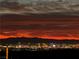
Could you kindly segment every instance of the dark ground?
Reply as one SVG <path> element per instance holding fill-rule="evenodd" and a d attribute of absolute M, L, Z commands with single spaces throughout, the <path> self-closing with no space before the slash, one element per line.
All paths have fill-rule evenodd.
<path fill-rule="evenodd" d="M 60 56 L 60 57 L 69 57 L 70 56 L 70 57 L 77 56 L 79 55 L 79 49 L 54 49 L 54 50 L 49 50 L 49 51 L 25 51 L 25 50 L 19 50 L 19 51 L 11 51 L 11 50 L 9 50 L 9 59 L 27 59 L 27 58 L 31 58 L 32 56 L 33 58 L 42 58 L 42 57 L 49 57 L 49 58 L 52 57 L 53 59 L 54 57 L 56 58 Z M 3 51 L 0 53 L 0 59 L 5 59 L 5 51 Z M 1 57 L 1 56 L 3 56 Z M 49 56 L 50 56 L 50 57 Z"/>

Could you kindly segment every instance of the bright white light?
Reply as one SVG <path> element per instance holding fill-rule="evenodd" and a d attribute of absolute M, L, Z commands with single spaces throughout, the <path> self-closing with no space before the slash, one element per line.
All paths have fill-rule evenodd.
<path fill-rule="evenodd" d="M 53 47 L 56 47 L 56 45 L 53 45 Z"/>

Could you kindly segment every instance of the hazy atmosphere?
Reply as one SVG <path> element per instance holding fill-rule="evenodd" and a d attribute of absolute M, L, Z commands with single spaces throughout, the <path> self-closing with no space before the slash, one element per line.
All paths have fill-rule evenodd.
<path fill-rule="evenodd" d="M 60 1 L 58 0 L 18 0 L 20 3 L 26 3 L 30 1 L 30 2 L 33 1 Z M 75 3 L 79 3 L 79 0 L 63 0 L 61 1 L 66 1 Z M 4 0 L 0 0 L 1 1 L 2 1 Z M 16 1 L 16 0 L 15 0 L 15 1 Z"/>

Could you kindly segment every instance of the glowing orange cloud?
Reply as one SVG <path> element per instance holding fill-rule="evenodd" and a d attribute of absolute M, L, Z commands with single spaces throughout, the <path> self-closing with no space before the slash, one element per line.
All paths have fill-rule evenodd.
<path fill-rule="evenodd" d="M 10 36 L 4 35 L 0 35 L 0 39 L 10 38 L 11 37 L 16 37 L 14 36 Z"/>
<path fill-rule="evenodd" d="M 18 33 L 15 35 L 0 35 L 0 39 L 11 38 L 21 37 L 25 37 L 28 38 L 26 37 L 34 38 L 34 37 L 47 39 L 51 39 L 62 40 L 66 40 L 64 39 L 71 40 L 79 40 L 79 37 L 77 36 L 78 37 L 74 36 L 54 36 L 42 35 L 38 36 L 38 35 L 33 36 L 33 35 L 27 33 L 21 34 L 23 33 Z"/>

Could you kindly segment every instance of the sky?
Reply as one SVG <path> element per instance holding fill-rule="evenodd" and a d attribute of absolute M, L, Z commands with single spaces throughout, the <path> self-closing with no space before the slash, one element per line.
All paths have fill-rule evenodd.
<path fill-rule="evenodd" d="M 37 0 L 18 0 L 20 3 L 26 3 L 27 1 L 37 1 Z M 79 0 L 65 0 L 65 1 L 73 2 L 73 3 L 79 3 Z M 50 0 L 50 1 L 58 1 L 58 0 Z M 49 1 L 49 0 L 46 0 L 46 1 Z M 0 0 L 1 2 L 2 0 Z M 16 0 L 15 1 L 16 1 Z M 44 0 L 45 1 L 45 0 Z"/>
<path fill-rule="evenodd" d="M 31 38 L 35 37 L 40 38 L 55 39 L 60 40 L 66 39 L 73 40 L 71 39 L 78 40 L 79 40 L 79 17 L 69 17 L 71 18 L 67 17 L 57 17 L 59 18 L 55 17 L 42 17 L 44 18 L 40 17 L 33 17 L 27 16 L 29 17 L 25 16 L 11 16 L 9 15 L 4 17 L 2 16 L 1 15 L 0 22 L 0 38 L 3 39 L 1 38 L 6 38 L 15 37 L 13 38 L 18 37 L 33 37 Z"/>
<path fill-rule="evenodd" d="M 42 17 L 44 18 L 40 17 L 34 17 L 23 15 L 18 16 L 16 15 L 17 16 L 13 15 L 7 15 L 9 16 L 0 15 L 0 39 L 8 38 L 13 37 L 32 37 L 43 38 L 54 39 L 61 40 L 66 39 L 73 40 L 71 39 L 79 40 L 79 17 Z M 74 0 L 72 1 L 78 2 L 79 0 Z M 22 0 L 23 4 L 26 0 Z"/>
<path fill-rule="evenodd" d="M 79 3 L 79 0 L 64 0 L 67 1 L 77 3 Z M 19 1 L 23 3 L 24 3 L 28 1 L 34 1 L 32 0 L 17 0 Z M 59 1 L 57 0 L 50 0 L 51 1 Z M 47 2 L 48 0 L 46 0 Z M 37 0 L 35 0 L 35 1 L 36 1 Z M 44 0 L 44 1 L 45 1 L 45 0 Z"/>

